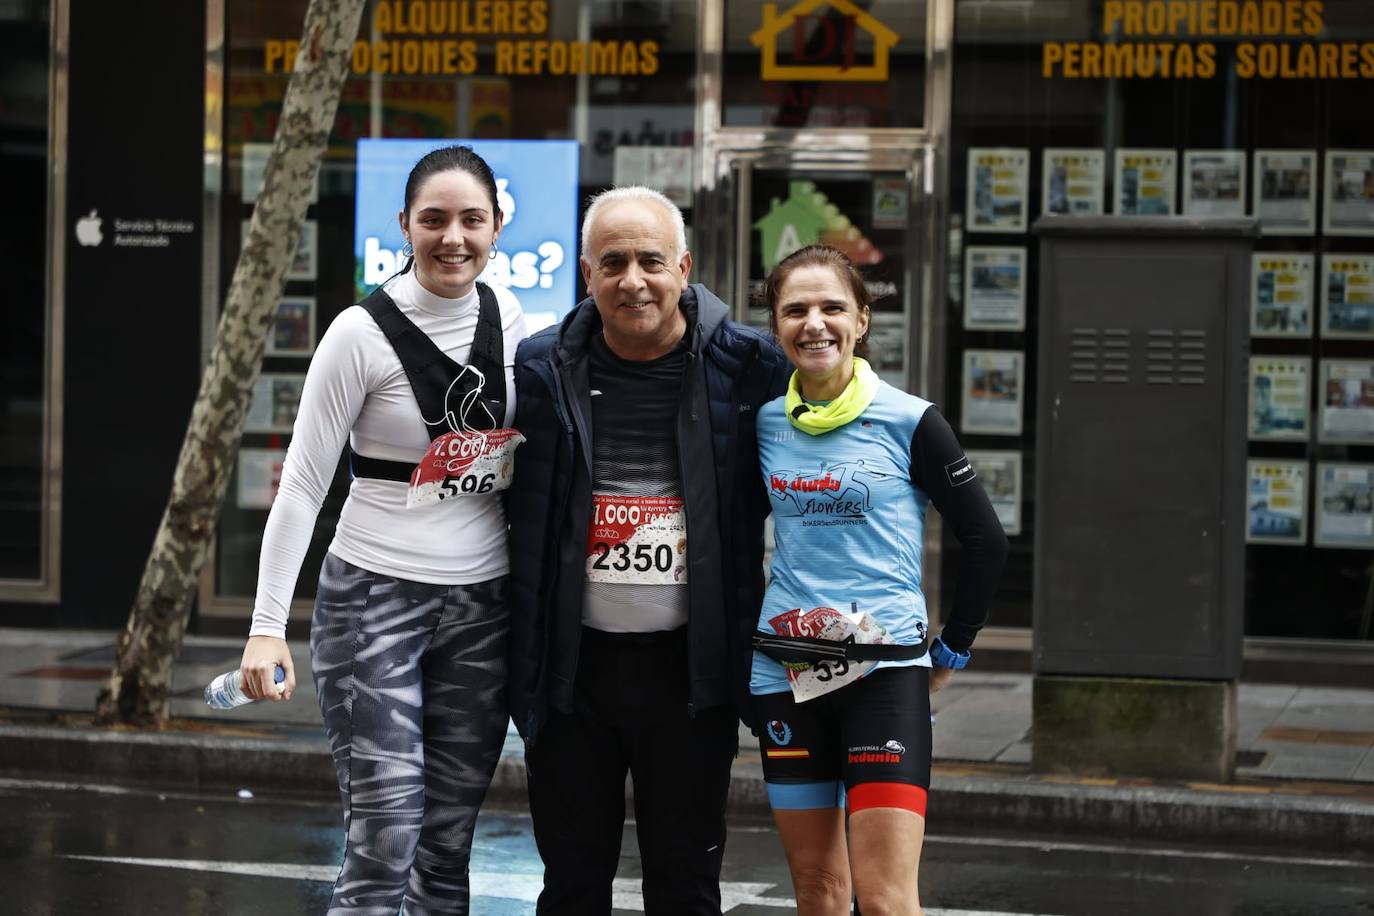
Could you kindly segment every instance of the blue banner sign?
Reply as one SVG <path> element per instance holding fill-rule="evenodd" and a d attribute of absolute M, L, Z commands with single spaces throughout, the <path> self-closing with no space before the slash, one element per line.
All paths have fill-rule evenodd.
<path fill-rule="evenodd" d="M 404 241 L 398 221 L 408 172 L 423 155 L 437 148 L 458 144 L 471 146 L 494 170 L 504 222 L 497 251 L 480 278 L 485 282 L 510 288 L 521 302 L 531 332 L 561 319 L 575 305 L 577 257 L 578 144 L 574 141 L 536 141 L 365 139 L 358 141 L 355 240 L 355 282 L 360 299 L 378 287 L 406 263 L 401 251 Z"/>

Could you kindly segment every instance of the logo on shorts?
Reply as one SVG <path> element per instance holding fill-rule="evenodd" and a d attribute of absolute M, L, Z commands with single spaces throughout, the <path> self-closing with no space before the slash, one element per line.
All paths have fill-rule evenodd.
<path fill-rule="evenodd" d="M 767 723 L 766 729 L 771 740 L 778 746 L 785 746 L 789 744 L 792 737 L 792 731 L 788 725 L 780 720 L 772 720 Z"/>
<path fill-rule="evenodd" d="M 888 740 L 884 746 L 856 746 L 848 748 L 847 762 L 851 764 L 900 764 L 905 750 L 904 745 L 895 740 Z"/>

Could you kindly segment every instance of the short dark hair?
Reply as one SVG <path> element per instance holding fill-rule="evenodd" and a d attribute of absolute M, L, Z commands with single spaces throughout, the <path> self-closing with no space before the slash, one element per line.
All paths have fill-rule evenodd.
<path fill-rule="evenodd" d="M 871 324 L 871 306 L 872 300 L 862 276 L 849 258 L 841 251 L 826 245 L 814 244 L 799 249 L 786 257 L 775 266 L 765 281 L 764 297 L 769 317 L 770 329 L 776 337 L 778 329 L 776 311 L 781 288 L 790 275 L 797 270 L 806 267 L 819 266 L 831 268 L 840 280 L 848 286 L 861 315 L 868 315 Z M 860 339 L 855 342 L 854 355 L 866 359 L 870 353 L 867 339 Z"/>
<path fill-rule="evenodd" d="M 463 171 L 474 177 L 487 193 L 492 207 L 493 217 L 500 218 L 501 212 L 497 201 L 498 193 L 495 178 L 491 167 L 468 146 L 455 145 L 434 150 L 422 157 L 411 169 L 405 187 L 404 208 L 408 218 L 415 198 L 424 182 L 436 174 L 451 170 Z"/>

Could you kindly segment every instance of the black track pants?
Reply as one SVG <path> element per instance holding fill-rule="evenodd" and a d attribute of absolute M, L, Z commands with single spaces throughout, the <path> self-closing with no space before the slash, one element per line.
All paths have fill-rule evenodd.
<path fill-rule="evenodd" d="M 610 634 L 584 628 L 572 711 L 568 715 L 553 711 L 526 757 L 530 802 L 536 841 L 545 865 L 545 887 L 538 900 L 537 914 L 609 914 L 625 816 L 625 779 L 628 771 L 633 781 L 636 820 L 642 863 L 644 905 L 647 914 L 720 914 L 719 878 L 725 843 L 725 805 L 731 764 L 737 749 L 737 716 L 731 707 L 718 707 L 688 715 L 686 630 L 646 634 Z"/>

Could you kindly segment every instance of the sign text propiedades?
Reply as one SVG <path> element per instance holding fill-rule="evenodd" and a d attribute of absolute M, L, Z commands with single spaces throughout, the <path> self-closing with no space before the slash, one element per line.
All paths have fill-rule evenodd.
<path fill-rule="evenodd" d="M 1235 76 L 1242 79 L 1374 79 L 1374 42 L 1312 40 L 1324 32 L 1324 4 L 1318 0 L 1107 0 L 1103 8 L 1102 34 L 1107 41 L 1045 42 L 1042 46 L 1042 76 L 1076 79 L 1109 78 L 1211 79 L 1218 74 L 1219 43 L 1233 47 Z"/>

